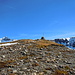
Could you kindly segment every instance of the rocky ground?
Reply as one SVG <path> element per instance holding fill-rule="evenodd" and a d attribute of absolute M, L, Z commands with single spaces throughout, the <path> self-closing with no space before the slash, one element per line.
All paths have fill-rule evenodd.
<path fill-rule="evenodd" d="M 21 40 L 17 41 L 14 41 L 18 43 L 17 44 L 8 46 L 1 46 L 0 49 L 0 75 L 75 75 L 75 50 L 69 49 L 66 47 L 62 45 L 46 40 Z"/>

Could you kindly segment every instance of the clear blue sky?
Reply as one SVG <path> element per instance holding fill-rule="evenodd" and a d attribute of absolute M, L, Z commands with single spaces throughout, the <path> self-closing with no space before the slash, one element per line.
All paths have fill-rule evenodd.
<path fill-rule="evenodd" d="M 42 37 L 40 36 L 45 36 L 46 39 L 63 38 L 75 36 L 75 0 L 0 0 L 0 38 L 4 36 L 7 36 L 11 38 L 18 39 L 36 39 Z"/>

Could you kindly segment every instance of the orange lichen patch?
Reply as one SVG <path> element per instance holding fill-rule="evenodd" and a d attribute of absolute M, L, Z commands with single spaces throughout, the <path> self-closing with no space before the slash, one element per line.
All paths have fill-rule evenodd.
<path fill-rule="evenodd" d="M 70 74 L 66 71 L 56 70 L 54 74 L 52 75 L 68 75 Z"/>
<path fill-rule="evenodd" d="M 17 58 L 22 60 L 23 59 L 28 59 L 28 56 L 24 56 L 22 57 Z"/>

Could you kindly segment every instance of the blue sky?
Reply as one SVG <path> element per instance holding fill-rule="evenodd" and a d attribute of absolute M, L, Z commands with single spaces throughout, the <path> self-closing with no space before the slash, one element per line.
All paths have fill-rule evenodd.
<path fill-rule="evenodd" d="M 47 39 L 63 38 L 75 36 L 75 0 L 0 0 L 0 37 L 8 36 L 9 37 L 15 39 L 38 39 L 42 36 L 43 36 Z"/>

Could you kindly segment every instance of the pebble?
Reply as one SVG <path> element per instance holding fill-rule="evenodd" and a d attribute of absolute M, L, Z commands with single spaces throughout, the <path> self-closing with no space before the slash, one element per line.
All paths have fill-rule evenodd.
<path fill-rule="evenodd" d="M 17 70 L 13 70 L 13 73 L 17 73 Z"/>
<path fill-rule="evenodd" d="M 2 58 L 5 58 L 5 55 L 2 55 Z"/>
<path fill-rule="evenodd" d="M 36 73 L 32 73 L 32 75 L 38 75 Z"/>

